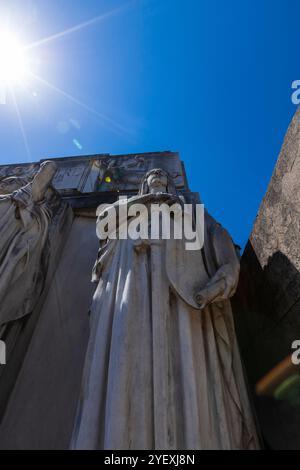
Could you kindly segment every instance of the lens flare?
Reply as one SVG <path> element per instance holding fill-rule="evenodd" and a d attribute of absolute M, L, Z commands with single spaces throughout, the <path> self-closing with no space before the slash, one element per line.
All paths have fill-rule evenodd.
<path fill-rule="evenodd" d="M 8 32 L 0 32 L 0 82 L 5 82 L 10 84 L 23 81 L 26 77 L 29 71 L 28 68 L 28 62 L 26 56 L 25 51 L 22 45 L 18 40 L 17 37 Z"/>

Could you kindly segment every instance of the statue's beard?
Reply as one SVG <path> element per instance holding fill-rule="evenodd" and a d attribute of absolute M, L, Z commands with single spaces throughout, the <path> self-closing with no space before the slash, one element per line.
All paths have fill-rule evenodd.
<path fill-rule="evenodd" d="M 166 193 L 167 191 L 167 187 L 165 185 L 157 184 L 152 186 L 149 189 L 150 193 L 157 193 L 162 192 Z"/>

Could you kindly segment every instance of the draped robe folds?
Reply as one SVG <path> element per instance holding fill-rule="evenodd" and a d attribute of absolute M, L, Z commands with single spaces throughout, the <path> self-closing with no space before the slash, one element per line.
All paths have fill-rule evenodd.
<path fill-rule="evenodd" d="M 240 449 L 257 448 L 258 444 L 244 380 L 234 329 L 230 300 L 221 297 L 201 310 L 193 304 L 195 285 L 208 282 L 217 273 L 225 272 L 227 296 L 233 295 L 238 281 L 239 263 L 231 237 L 209 214 L 205 212 L 205 242 L 202 250 L 184 252 L 183 240 L 109 240 L 100 249 L 93 273 L 93 280 L 98 282 L 91 308 L 91 327 L 78 409 L 71 444 L 72 449 Z"/>
<path fill-rule="evenodd" d="M 43 267 L 44 255 L 43 251 L 47 240 L 49 223 L 52 214 L 49 205 L 45 199 L 39 202 L 33 201 L 32 185 L 28 184 L 8 195 L 0 196 L 0 327 L 7 322 L 16 320 L 32 312 L 35 304 L 43 286 L 44 276 Z"/>

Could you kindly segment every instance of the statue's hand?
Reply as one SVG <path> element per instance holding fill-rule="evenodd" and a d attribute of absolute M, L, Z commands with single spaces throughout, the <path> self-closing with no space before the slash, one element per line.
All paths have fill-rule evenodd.
<path fill-rule="evenodd" d="M 181 201 L 179 197 L 173 194 L 167 193 L 156 193 L 154 194 L 155 198 L 153 202 L 158 203 L 164 203 L 170 206 L 177 203 L 177 204 L 181 204 Z"/>
<path fill-rule="evenodd" d="M 226 285 L 224 278 L 208 283 L 205 288 L 201 290 L 195 295 L 195 299 L 200 308 L 203 309 L 208 305 L 216 300 L 224 294 L 224 289 L 225 291 Z"/>
<path fill-rule="evenodd" d="M 139 197 L 138 203 L 158 203 L 167 201 L 171 195 L 167 193 L 148 193 Z"/>
<path fill-rule="evenodd" d="M 139 203 L 150 204 L 166 204 L 170 206 L 174 204 L 178 204 L 182 206 L 183 203 L 179 197 L 175 195 L 168 193 L 162 192 L 158 192 L 156 193 L 148 193 L 141 196 L 140 196 L 138 201 Z"/>
<path fill-rule="evenodd" d="M 39 170 L 35 176 L 32 183 L 32 190 L 33 200 L 37 202 L 43 199 L 47 190 L 50 186 L 57 169 L 56 163 L 52 161 L 44 161 L 41 165 Z"/>

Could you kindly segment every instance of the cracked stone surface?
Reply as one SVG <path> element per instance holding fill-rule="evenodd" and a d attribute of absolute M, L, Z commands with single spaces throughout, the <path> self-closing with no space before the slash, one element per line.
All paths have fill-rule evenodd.
<path fill-rule="evenodd" d="M 298 109 L 291 123 L 287 133 L 276 165 L 266 194 L 262 202 L 252 233 L 250 237 L 250 241 L 262 267 L 266 266 L 273 254 L 279 251 L 288 258 L 298 271 L 300 268 L 300 252 L 299 248 L 300 240 L 300 109 Z"/>

